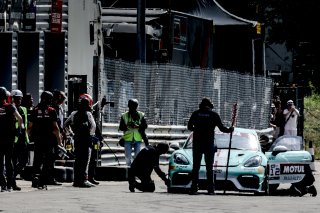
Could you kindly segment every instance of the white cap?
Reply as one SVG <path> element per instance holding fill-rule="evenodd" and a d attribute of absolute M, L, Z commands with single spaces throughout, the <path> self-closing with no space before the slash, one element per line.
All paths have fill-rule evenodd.
<path fill-rule="evenodd" d="M 287 103 L 288 104 L 293 104 L 293 101 L 292 100 L 288 100 Z"/>
<path fill-rule="evenodd" d="M 23 93 L 19 90 L 12 90 L 11 92 L 11 96 L 16 97 L 23 97 Z"/>

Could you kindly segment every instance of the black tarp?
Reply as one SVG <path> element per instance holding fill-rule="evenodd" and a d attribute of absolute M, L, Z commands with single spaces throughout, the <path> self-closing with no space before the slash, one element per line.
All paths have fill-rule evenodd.
<path fill-rule="evenodd" d="M 176 11 L 187 13 L 191 15 L 195 15 L 199 17 L 213 20 L 215 25 L 251 25 L 256 23 L 255 21 L 247 20 L 236 16 L 230 13 L 226 10 L 220 6 L 218 2 L 214 0 L 146 0 L 146 8 L 158 8 Z M 137 1 L 133 0 L 117 0 L 119 1 L 102 0 L 102 7 L 121 8 L 137 8 Z"/>

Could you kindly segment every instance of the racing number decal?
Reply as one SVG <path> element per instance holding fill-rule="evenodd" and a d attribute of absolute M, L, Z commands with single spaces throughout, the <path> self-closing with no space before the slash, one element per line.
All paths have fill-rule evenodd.
<path fill-rule="evenodd" d="M 269 176 L 279 176 L 280 174 L 280 164 L 271 164 L 269 168 Z"/>

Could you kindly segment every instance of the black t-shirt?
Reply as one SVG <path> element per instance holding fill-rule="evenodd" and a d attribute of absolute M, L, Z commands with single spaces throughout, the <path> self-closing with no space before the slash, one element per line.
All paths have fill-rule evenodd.
<path fill-rule="evenodd" d="M 15 106 L 11 104 L 1 104 L 0 107 L 0 141 L 6 141 L 9 139 L 10 139 L 14 138 L 15 134 L 15 118 L 14 114 L 17 110 Z"/>
<path fill-rule="evenodd" d="M 188 125 L 188 130 L 193 131 L 194 133 L 194 140 L 198 140 L 198 139 L 206 141 L 213 142 L 214 136 L 214 130 L 217 125 L 222 132 L 226 132 L 227 133 L 231 131 L 223 125 L 221 121 L 220 116 L 215 112 L 211 110 L 204 110 L 200 109 L 194 112 L 193 112 L 189 120 Z"/>

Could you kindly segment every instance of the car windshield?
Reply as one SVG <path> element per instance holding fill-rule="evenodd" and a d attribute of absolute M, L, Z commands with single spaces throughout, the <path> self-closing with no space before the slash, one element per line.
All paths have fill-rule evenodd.
<path fill-rule="evenodd" d="M 302 138 L 299 136 L 283 136 L 276 139 L 276 140 L 272 145 L 269 150 L 269 151 L 273 151 L 273 149 L 277 146 L 284 146 L 290 151 L 297 151 L 302 150 L 303 145 L 302 142 Z"/>
<path fill-rule="evenodd" d="M 250 133 L 243 133 L 238 131 L 234 131 L 232 138 L 231 148 L 234 149 L 238 149 L 249 150 L 258 151 L 259 149 L 259 142 L 257 138 L 254 134 Z M 216 143 L 218 149 L 224 149 L 229 147 L 230 138 L 230 134 L 228 133 L 224 133 L 217 131 L 215 133 L 215 145 Z M 193 134 L 191 134 L 188 139 L 184 147 L 186 149 L 191 149 L 192 147 L 193 138 Z"/>

